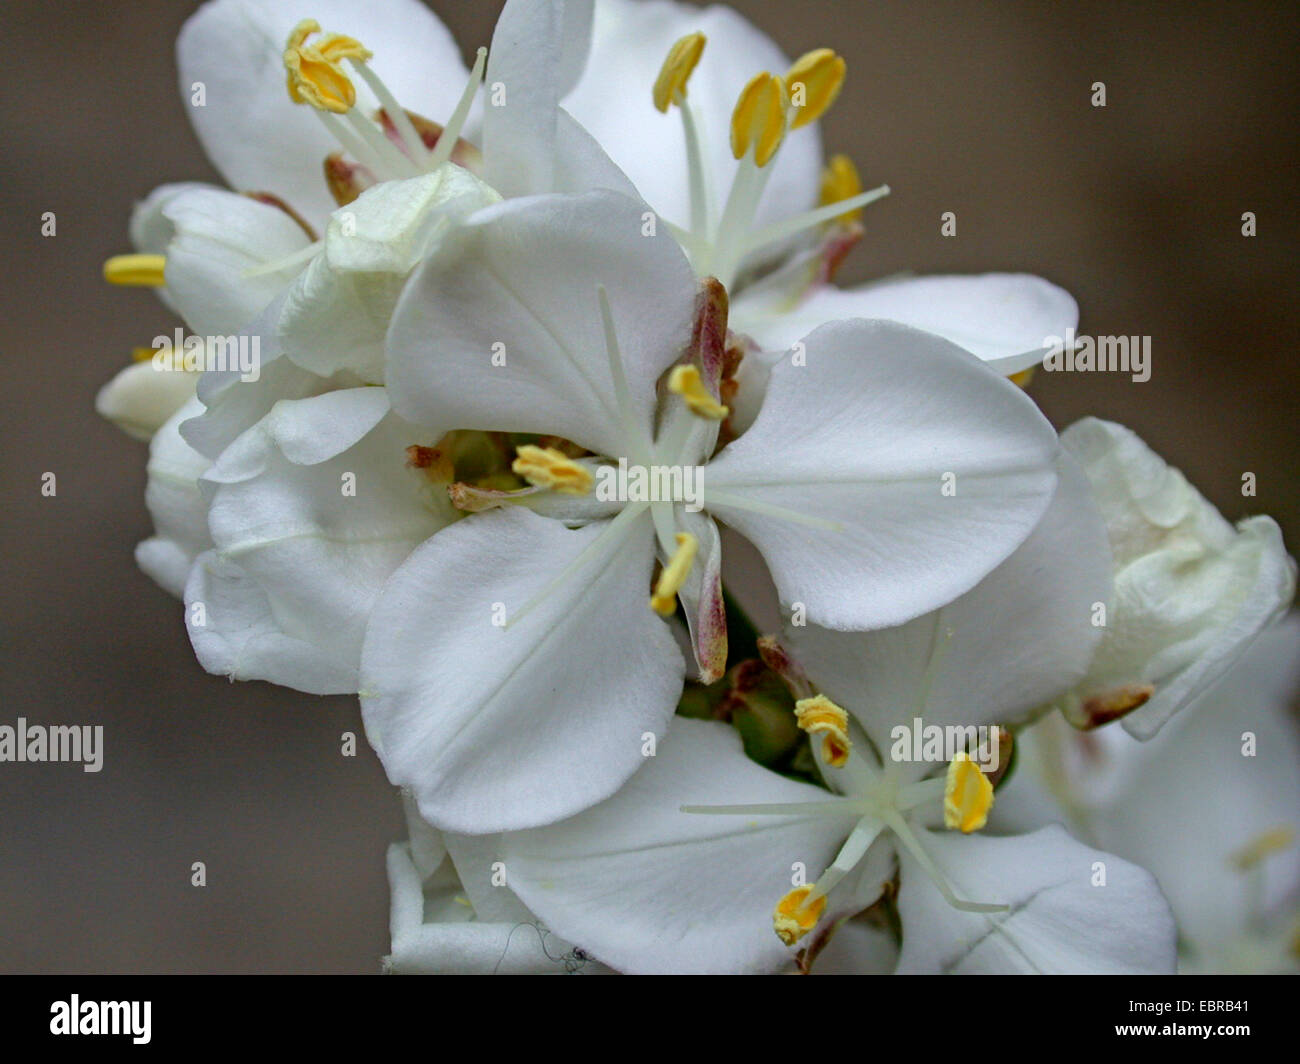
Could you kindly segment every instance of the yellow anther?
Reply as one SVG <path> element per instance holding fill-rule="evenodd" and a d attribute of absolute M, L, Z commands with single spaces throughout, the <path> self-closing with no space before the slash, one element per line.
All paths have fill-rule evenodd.
<path fill-rule="evenodd" d="M 137 346 L 132 348 L 131 353 L 132 362 L 145 362 L 152 361 L 158 349 L 150 347 Z"/>
<path fill-rule="evenodd" d="M 852 745 L 848 730 L 848 715 L 845 710 L 822 694 L 796 701 L 795 713 L 798 726 L 811 736 L 821 734 L 823 738 L 822 754 L 825 761 L 833 767 L 842 767 L 847 761 Z"/>
<path fill-rule="evenodd" d="M 846 76 L 846 61 L 831 49 L 823 48 L 806 53 L 793 64 L 786 76 L 786 84 L 795 113 L 789 128 L 797 129 L 820 118 L 831 106 L 839 94 Z"/>
<path fill-rule="evenodd" d="M 594 478 L 590 471 L 555 448 L 543 448 L 533 445 L 524 445 L 517 448 L 512 471 L 536 487 L 548 488 L 565 494 L 584 495 L 590 491 Z"/>
<path fill-rule="evenodd" d="M 693 564 L 698 548 L 698 539 L 689 533 L 679 533 L 675 537 L 677 547 L 668 563 L 662 570 L 650 600 L 651 608 L 662 616 L 671 616 L 676 609 L 676 596 L 684 584 Z"/>
<path fill-rule="evenodd" d="M 821 205 L 831 205 L 860 194 L 863 190 L 857 169 L 850 158 L 843 154 L 837 154 L 830 159 L 822 174 L 819 201 Z M 863 214 L 863 208 L 859 207 L 844 213 L 836 218 L 836 222 L 851 223 L 859 221 Z"/>
<path fill-rule="evenodd" d="M 1294 831 L 1288 826 L 1280 826 L 1263 832 L 1250 841 L 1245 847 L 1233 854 L 1232 863 L 1241 870 L 1246 870 L 1258 864 L 1270 855 L 1290 849 L 1294 841 Z"/>
<path fill-rule="evenodd" d="M 1032 366 L 1026 369 L 1010 375 L 1008 379 L 1013 383 L 1022 389 L 1027 388 L 1033 378 L 1036 367 Z"/>
<path fill-rule="evenodd" d="M 729 408 L 714 398 L 705 387 L 698 368 L 693 365 L 685 364 L 674 367 L 668 377 L 667 386 L 669 391 L 682 397 L 690 411 L 700 417 L 712 420 L 723 420 L 729 415 Z"/>
<path fill-rule="evenodd" d="M 706 43 L 705 34 L 694 32 L 677 40 L 670 49 L 653 86 L 653 99 L 655 107 L 662 113 L 666 113 L 670 105 L 685 98 L 687 83 L 700 58 Z"/>
<path fill-rule="evenodd" d="M 947 771 L 944 801 L 944 825 L 950 829 L 960 829 L 964 834 L 976 831 L 984 827 L 993 804 L 994 792 L 993 785 L 967 753 L 961 751 L 952 760 Z"/>
<path fill-rule="evenodd" d="M 806 885 L 792 890 L 782 897 L 774 909 L 773 922 L 775 932 L 785 945 L 791 946 L 815 927 L 825 910 L 827 902 L 825 895 L 820 895 L 811 901 L 807 900 L 814 887 Z"/>
<path fill-rule="evenodd" d="M 283 55 L 289 95 L 295 103 L 306 103 L 320 110 L 340 114 L 348 112 L 356 103 L 355 87 L 341 65 L 344 59 L 368 60 L 372 54 L 354 38 L 336 34 L 326 35 L 309 46 L 305 39 L 321 30 L 316 20 L 307 19 L 299 22 L 291 32 Z"/>
<path fill-rule="evenodd" d="M 755 165 L 764 167 L 775 154 L 786 133 L 786 111 L 788 99 L 784 83 L 780 77 L 764 72 L 754 76 L 741 92 L 732 117 L 730 136 L 731 148 L 735 159 L 741 159 L 753 148 Z"/>
<path fill-rule="evenodd" d="M 164 285 L 165 256 L 155 254 L 129 254 L 110 257 L 104 264 L 103 273 L 106 280 L 114 285 L 160 287 Z"/>

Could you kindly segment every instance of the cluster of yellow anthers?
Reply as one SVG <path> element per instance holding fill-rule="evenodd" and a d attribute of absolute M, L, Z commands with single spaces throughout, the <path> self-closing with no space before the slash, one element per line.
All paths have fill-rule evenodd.
<path fill-rule="evenodd" d="M 764 71 L 755 75 L 742 90 L 733 111 L 730 129 L 730 147 L 737 161 L 752 153 L 755 166 L 763 168 L 772 160 L 788 132 L 816 121 L 833 105 L 842 88 L 847 68 L 845 60 L 829 48 L 820 48 L 802 55 L 783 76 Z M 672 104 L 682 109 L 684 118 L 690 119 L 685 107 L 688 82 L 706 46 L 706 35 L 696 32 L 680 38 L 669 51 L 653 87 L 653 101 L 658 111 L 666 113 Z M 856 168 L 846 155 L 836 155 L 831 159 L 823 175 L 820 202 L 830 205 L 860 194 L 863 190 Z M 844 221 L 853 221 L 861 216 L 861 207 L 845 213 Z"/>
<path fill-rule="evenodd" d="M 993 784 L 966 752 L 959 752 L 950 763 L 944 780 L 943 811 L 945 828 L 969 833 L 983 829 L 994 801 Z M 797 886 L 780 899 L 773 911 L 773 925 L 776 935 L 789 947 L 813 930 L 824 915 L 830 890 L 861 857 L 874 836 L 874 832 L 846 865 L 839 858 L 816 883 Z M 831 767 L 842 768 L 848 763 L 852 747 L 847 712 L 823 694 L 797 701 L 796 716 L 799 727 L 811 736 L 822 735 L 822 759 Z M 897 832 L 910 833 L 896 809 L 880 810 L 882 821 Z M 1000 907 L 974 905 L 971 909 L 989 911 Z M 912 784 L 914 789 L 929 788 L 931 783 Z M 871 814 L 872 804 L 869 798 L 863 805 Z"/>

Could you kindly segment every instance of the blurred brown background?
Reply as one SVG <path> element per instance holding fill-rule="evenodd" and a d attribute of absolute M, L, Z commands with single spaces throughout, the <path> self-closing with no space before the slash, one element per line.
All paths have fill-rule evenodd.
<path fill-rule="evenodd" d="M 138 344 L 173 325 L 149 292 L 111 290 L 99 279 L 102 259 L 125 249 L 129 205 L 161 181 L 215 178 L 189 130 L 175 84 L 173 40 L 193 4 L 177 0 L 95 2 L 8 0 L 0 9 L 0 38 L 6 45 L 0 118 L 4 325 L 0 721 L 105 724 L 106 765 L 98 775 L 71 765 L 0 764 L 0 971 L 375 971 L 388 943 L 384 847 L 402 832 L 396 798 L 372 754 L 341 758 L 340 733 L 361 728 L 355 699 L 315 699 L 261 684 L 233 685 L 205 674 L 192 658 L 178 605 L 135 569 L 131 549 L 150 529 L 142 499 L 145 451 L 92 414 L 93 395 Z M 849 58 L 849 82 L 825 125 L 826 148 L 852 154 L 868 186 L 887 180 L 895 194 L 867 211 L 868 237 L 845 269 L 848 282 L 897 271 L 1031 270 L 1062 284 L 1080 300 L 1083 333 L 1152 335 L 1154 374 L 1141 386 L 1120 375 L 1040 375 L 1032 390 L 1058 427 L 1088 412 L 1126 422 L 1180 467 L 1231 518 L 1262 510 L 1278 517 L 1293 547 L 1300 539 L 1295 440 L 1300 374 L 1292 341 L 1297 323 L 1297 15 L 1294 3 L 833 2 L 735 1 L 791 55 L 828 43 Z M 488 41 L 500 2 L 434 3 L 467 52 Z M 958 238 L 941 239 L 938 216 L 957 213 Z M 41 212 L 57 212 L 58 237 L 40 237 Z M 190 864 L 207 862 L 208 887 L 190 887 Z M 1240 497 L 1242 472 L 1258 474 L 1258 498 Z M 58 497 L 40 496 L 42 472 L 58 474 Z M 1258 236 L 1241 236 L 1241 212 L 1257 213 Z M 1107 107 L 1090 106 L 1094 81 L 1106 82 Z"/>

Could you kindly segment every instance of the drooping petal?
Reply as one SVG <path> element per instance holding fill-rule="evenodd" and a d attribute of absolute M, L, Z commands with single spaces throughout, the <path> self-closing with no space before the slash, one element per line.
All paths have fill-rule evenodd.
<path fill-rule="evenodd" d="M 454 109 L 468 76 L 456 44 L 431 10 L 417 0 L 377 0 L 363 5 L 352 0 L 287 0 L 273 5 L 252 0 L 210 0 L 185 23 L 177 42 L 180 89 L 188 114 L 207 155 L 233 189 L 277 194 L 317 226 L 335 206 L 323 175 L 324 158 L 339 147 L 306 105 L 293 104 L 287 92 L 283 54 L 290 31 L 301 19 L 316 19 L 325 33 L 341 33 L 360 39 L 373 54 L 369 64 L 404 107 L 442 122 Z M 377 107 L 360 77 L 354 77 L 360 108 L 367 114 Z M 194 105 L 197 84 L 203 85 L 203 105 Z"/>
<path fill-rule="evenodd" d="M 559 435 L 612 458 L 627 456 L 629 434 L 648 439 L 658 377 L 680 354 L 690 338 L 697 284 L 680 249 L 666 233 L 644 237 L 641 206 L 623 196 L 599 192 L 576 197 L 550 196 L 505 202 L 477 213 L 416 271 L 402 296 L 389 333 L 387 378 L 396 408 L 407 419 L 438 432 L 474 428 Z M 629 391 L 620 403 L 607 350 L 597 287 L 605 286 Z"/>
<path fill-rule="evenodd" d="M 621 972 L 636 973 L 772 972 L 790 962 L 791 954 L 773 932 L 772 912 L 802 866 L 809 882 L 829 863 L 857 817 L 850 809 L 845 816 L 728 816 L 680 812 L 681 805 L 835 801 L 826 791 L 770 773 L 744 756 L 738 735 L 727 725 L 679 718 L 653 758 L 611 799 L 580 815 L 546 828 L 502 836 L 500 855 L 516 894 L 551 928 Z"/>
<path fill-rule="evenodd" d="M 1108 603 L 1112 589 L 1109 549 L 1104 524 L 1081 469 L 1063 455 L 1056 493 L 1046 514 L 1024 544 L 974 588 L 951 603 L 899 627 L 866 633 L 838 632 L 813 626 L 787 627 L 786 641 L 818 687 L 856 716 L 883 754 L 891 749 L 893 729 L 903 725 L 909 738 L 914 717 L 926 725 L 1013 725 L 1066 690 L 1085 673 L 1103 633 L 1096 611 Z"/>
<path fill-rule="evenodd" d="M 825 325 L 806 337 L 801 356 L 776 365 L 764 404 L 753 426 L 716 457 L 707 468 L 705 496 L 707 509 L 750 539 L 764 555 L 784 604 L 804 603 L 809 621 L 828 627 L 865 630 L 901 624 L 945 604 L 971 588 L 1024 541 L 1046 510 L 1055 488 L 1056 436 L 1030 399 L 970 355 L 942 339 L 896 323 L 853 321 Z"/>
<path fill-rule="evenodd" d="M 1296 563 L 1287 555 L 1278 525 L 1266 516 L 1247 517 L 1234 528 L 1185 479 L 1123 426 L 1088 418 L 1068 428 L 1061 442 L 1083 465 L 1107 522 L 1116 568 L 1116 596 L 1104 639 L 1089 674 L 1073 697 L 1079 703 L 1128 685 L 1153 685 L 1150 699 L 1124 718 L 1124 728 L 1139 738 L 1150 738 L 1170 717 L 1234 663 L 1260 632 L 1284 613 L 1295 595 Z"/>
<path fill-rule="evenodd" d="M 730 8 L 718 5 L 704 8 L 669 2 L 638 3 L 631 0 L 598 0 L 590 55 L 582 78 L 563 101 L 567 110 L 596 138 L 651 206 L 666 220 L 682 225 L 690 221 L 689 180 L 682 129 L 678 115 L 658 113 L 652 101 L 652 87 L 672 44 L 687 33 L 704 32 L 708 42 L 687 87 L 687 99 L 698 115 L 704 165 L 712 190 L 715 214 L 720 213 L 737 166 L 729 147 L 730 117 L 743 87 L 760 70 L 783 75 L 791 63 L 771 40 Z M 819 134 L 814 124 L 788 134 L 782 146 L 754 221 L 758 227 L 811 208 L 817 200 L 822 160 Z"/>
<path fill-rule="evenodd" d="M 645 735 L 663 735 L 680 691 L 685 666 L 668 629 L 646 604 L 653 556 L 649 516 L 633 514 L 631 523 L 599 522 L 577 530 L 514 507 L 473 515 L 425 543 L 391 578 L 372 614 L 363 655 L 362 707 L 369 736 L 394 783 L 410 787 L 426 820 L 448 831 L 482 833 L 543 824 L 575 813 L 611 794 L 640 766 Z"/>
<path fill-rule="evenodd" d="M 208 468 L 209 462 L 185 442 L 179 431 L 179 425 L 202 409 L 197 400 L 191 398 L 154 436 L 150 445 L 145 500 L 154 524 L 154 534 L 137 545 L 135 557 L 142 570 L 166 590 L 178 598 L 182 596 L 191 566 L 198 555 L 212 546 L 207 524 L 207 504 L 199 488 L 198 480 Z"/>
<path fill-rule="evenodd" d="M 232 446 L 206 475 L 213 489 L 208 523 L 223 566 L 210 568 L 207 584 L 233 603 L 237 591 L 249 608 L 264 600 L 279 638 L 258 649 L 255 660 L 210 651 L 204 667 L 223 666 L 230 675 L 308 687 L 336 686 L 340 675 L 351 676 L 344 690 L 354 691 L 366 620 L 383 583 L 413 549 L 455 518 L 448 501 L 405 465 L 405 451 L 413 430 L 391 417 L 379 424 L 385 407 L 373 401 L 381 389 L 361 389 L 278 403 L 271 415 Z M 243 633 L 231 626 L 240 615 L 209 610 L 204 636 L 244 651 Z M 301 645 L 327 658 L 330 667 L 325 680 L 303 675 Z M 275 647 L 292 649 L 282 666 Z M 228 577 L 236 588 L 223 593 L 219 587 Z"/>
<path fill-rule="evenodd" d="M 1176 932 L 1170 911 L 1153 877 L 1141 868 L 1075 841 L 1061 827 L 1047 827 L 1029 835 L 997 838 L 926 832 L 925 846 L 961 896 L 1010 906 L 1010 912 L 991 915 L 961 912 L 947 903 L 909 852 L 902 852 L 898 906 L 904 930 L 897 973 L 990 974 L 1003 973 L 1084 974 L 1173 973 Z"/>

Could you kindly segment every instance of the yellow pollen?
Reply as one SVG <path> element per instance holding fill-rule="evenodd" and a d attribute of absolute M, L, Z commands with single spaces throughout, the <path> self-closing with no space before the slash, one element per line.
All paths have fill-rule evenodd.
<path fill-rule="evenodd" d="M 824 760 L 833 767 L 841 767 L 847 762 L 852 745 L 848 730 L 848 716 L 845 710 L 822 694 L 796 701 L 795 713 L 798 726 L 811 736 L 820 734 L 824 736 L 822 750 Z"/>
<path fill-rule="evenodd" d="M 959 829 L 964 833 L 971 833 L 984 827 L 993 804 L 994 792 L 993 785 L 967 753 L 961 752 L 953 758 L 947 771 L 944 801 L 944 825 L 950 829 Z"/>
<path fill-rule="evenodd" d="M 1026 369 L 1010 375 L 1008 379 L 1022 389 L 1027 388 L 1033 379 L 1035 368 L 1032 366 Z"/>
<path fill-rule="evenodd" d="M 821 205 L 829 205 L 843 201 L 859 194 L 863 191 L 858 172 L 852 161 L 847 155 L 837 154 L 830 159 L 822 175 L 819 201 Z M 863 208 L 859 207 L 838 216 L 835 221 L 847 224 L 859 221 L 863 215 Z"/>
<path fill-rule="evenodd" d="M 533 445 L 524 445 L 517 448 L 517 456 L 512 464 L 512 471 L 536 487 L 548 488 L 564 494 L 585 495 L 591 488 L 594 478 L 590 471 L 555 448 L 543 448 Z"/>
<path fill-rule="evenodd" d="M 653 99 L 655 107 L 662 113 L 666 113 L 672 103 L 684 100 L 688 81 L 700 58 L 706 43 L 706 36 L 698 31 L 678 39 L 670 49 L 653 86 Z"/>
<path fill-rule="evenodd" d="M 733 112 L 730 134 L 731 148 L 735 159 L 743 159 L 752 146 L 754 153 L 754 162 L 760 168 L 766 165 L 776 153 L 786 133 L 786 111 L 788 100 L 786 89 L 781 78 L 765 71 L 752 78 L 742 91 Z"/>
<path fill-rule="evenodd" d="M 1289 826 L 1280 826 L 1263 832 L 1250 841 L 1247 845 L 1232 856 L 1232 863 L 1242 870 L 1246 870 L 1262 862 L 1266 857 L 1289 849 L 1294 844 L 1294 832 Z"/>
<path fill-rule="evenodd" d="M 306 19 L 299 22 L 291 32 L 283 56 L 289 94 L 294 103 L 306 103 L 322 111 L 343 114 L 351 110 L 356 101 L 355 87 L 341 64 L 345 59 L 368 60 L 372 54 L 354 38 L 336 34 L 325 35 L 314 44 L 308 45 L 305 39 L 321 30 L 316 20 Z"/>
<path fill-rule="evenodd" d="M 157 349 L 150 347 L 137 346 L 132 348 L 131 355 L 133 362 L 144 362 L 151 361 L 156 353 Z"/>
<path fill-rule="evenodd" d="M 677 547 L 668 563 L 662 570 L 650 600 L 651 609 L 662 616 L 671 616 L 676 609 L 676 597 L 688 576 L 698 549 L 698 539 L 689 533 L 679 533 L 675 537 Z"/>
<path fill-rule="evenodd" d="M 786 84 L 796 111 L 789 128 L 797 129 L 816 120 L 824 114 L 836 100 L 846 76 L 846 61 L 831 49 L 823 48 L 806 53 L 793 64 L 786 76 Z"/>
<path fill-rule="evenodd" d="M 773 922 L 775 932 L 785 945 L 791 946 L 815 927 L 826 909 L 826 897 L 822 894 L 808 903 L 807 899 L 813 888 L 809 884 L 792 890 L 782 897 L 774 909 Z"/>
<path fill-rule="evenodd" d="M 723 420 L 729 415 L 729 408 L 714 398 L 705 387 L 697 366 L 686 364 L 675 367 L 668 377 L 667 386 L 669 391 L 682 397 L 690 411 L 700 417 L 710 420 Z"/>
<path fill-rule="evenodd" d="M 165 257 L 157 254 L 129 254 L 114 256 L 105 261 L 103 268 L 104 277 L 111 284 L 126 286 L 162 287 L 165 283 L 164 277 Z"/>

